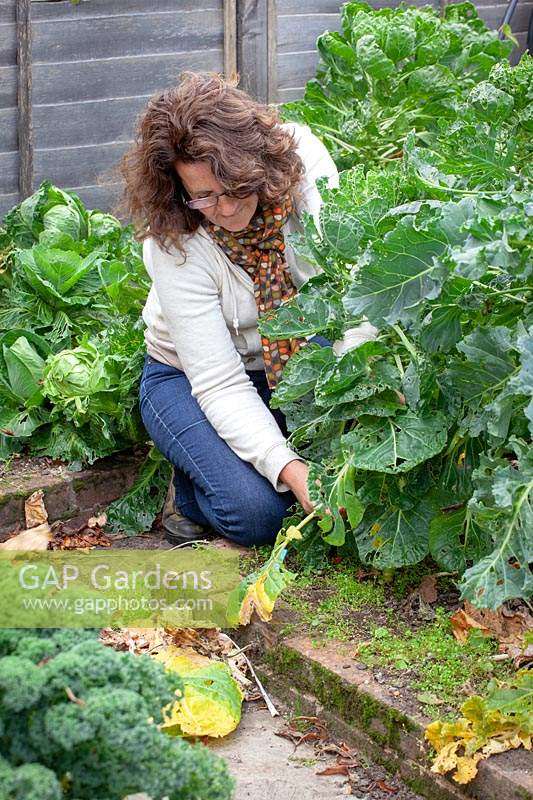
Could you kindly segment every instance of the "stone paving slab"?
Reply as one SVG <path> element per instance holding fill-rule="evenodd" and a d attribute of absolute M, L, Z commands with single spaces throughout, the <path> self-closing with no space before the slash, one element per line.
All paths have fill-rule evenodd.
<path fill-rule="evenodd" d="M 533 753 L 522 749 L 496 755 L 480 763 L 477 778 L 465 787 L 461 787 L 450 779 L 430 772 L 431 760 L 428 746 L 423 740 L 423 732 L 430 720 L 412 709 L 404 698 L 393 696 L 386 687 L 374 680 L 370 671 L 358 668 L 352 656 L 354 647 L 342 642 L 327 641 L 319 643 L 304 636 L 283 636 L 284 629 L 299 622 L 296 613 L 281 603 L 271 623 L 255 622 L 237 633 L 240 644 L 253 642 L 256 670 L 269 689 L 295 706 L 299 713 L 319 713 L 332 728 L 336 728 L 392 771 L 398 769 L 406 783 L 429 800 L 458 800 L 466 798 L 481 800 L 533 800 Z"/>
<path fill-rule="evenodd" d="M 295 748 L 291 741 L 276 734 L 287 724 L 286 709 L 273 698 L 281 715 L 273 718 L 261 701 L 244 703 L 241 721 L 236 730 L 222 739 L 209 741 L 208 747 L 227 761 L 228 767 L 236 782 L 235 794 L 231 800 L 340 800 L 347 796 L 347 778 L 343 775 L 320 775 L 316 773 L 336 764 L 335 756 L 317 752 L 312 744 L 304 742 Z M 354 800 L 368 800 L 372 797 L 391 798 L 399 800 L 424 800 L 420 796 L 407 789 L 397 777 L 391 776 L 356 752 L 354 755 L 358 764 L 355 772 L 363 777 L 363 784 L 384 778 L 394 793 L 389 795 L 384 791 L 377 792 L 360 789 L 349 795 Z M 143 793 L 128 796 L 125 800 L 150 800 L 149 796 Z"/>
<path fill-rule="evenodd" d="M 144 457 L 144 453 L 136 454 L 129 452 L 102 459 L 87 469 L 71 472 L 66 465 L 51 462 L 47 459 L 25 459 L 20 462 L 14 461 L 0 478 L 0 541 L 5 541 L 11 532 L 25 528 L 24 502 L 35 490 L 42 489 L 50 522 L 67 519 L 80 524 L 126 492 L 132 485 L 139 465 Z"/>

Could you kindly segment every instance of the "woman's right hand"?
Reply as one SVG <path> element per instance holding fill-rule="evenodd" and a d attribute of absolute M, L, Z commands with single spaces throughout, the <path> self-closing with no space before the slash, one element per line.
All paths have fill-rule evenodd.
<path fill-rule="evenodd" d="M 306 513 L 310 513 L 315 509 L 309 497 L 307 482 L 309 470 L 308 465 L 300 460 L 295 459 L 286 464 L 279 474 L 279 479 L 287 485 L 291 489 L 294 494 Z"/>

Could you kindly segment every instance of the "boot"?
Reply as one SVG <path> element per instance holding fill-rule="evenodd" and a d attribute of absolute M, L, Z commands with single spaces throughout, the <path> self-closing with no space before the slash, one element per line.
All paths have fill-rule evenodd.
<path fill-rule="evenodd" d="M 210 532 L 210 528 L 198 524 L 181 514 L 175 505 L 175 496 L 174 475 L 172 475 L 169 486 L 162 514 L 162 525 L 165 531 L 165 539 L 170 543 L 174 545 L 195 541 L 206 537 L 206 533 Z"/>

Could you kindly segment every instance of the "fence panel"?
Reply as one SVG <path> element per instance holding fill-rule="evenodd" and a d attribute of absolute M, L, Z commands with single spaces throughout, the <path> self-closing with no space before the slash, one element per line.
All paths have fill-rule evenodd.
<path fill-rule="evenodd" d="M 120 187 L 116 170 L 119 159 L 133 139 L 135 120 L 151 95 L 174 83 L 183 69 L 224 71 L 224 0 L 160 0 L 149 8 L 144 0 L 84 0 L 77 6 L 67 0 L 31 2 L 32 90 L 31 127 L 33 134 L 33 152 L 32 191 L 45 177 L 65 188 L 75 190 L 86 204 L 112 209 Z M 14 3 L 0 2 L 0 175 L 0 215 L 18 200 L 20 143 L 15 121 L 17 103 L 16 28 L 13 18 Z M 13 30 L 12 41 L 6 33 Z"/>
<path fill-rule="evenodd" d="M 316 39 L 324 30 L 339 31 L 341 0 L 160 0 L 150 6 L 143 0 L 82 0 L 77 6 L 66 0 L 0 0 L 0 217 L 45 178 L 78 192 L 86 204 L 111 210 L 120 186 L 116 171 L 118 160 L 133 138 L 135 120 L 152 94 L 174 83 L 182 70 L 211 70 L 228 74 L 239 69 L 242 87 L 262 102 L 282 102 L 302 97 L 306 82 L 314 75 L 318 61 Z M 533 0 L 520 1 L 510 25 L 521 46 L 510 57 L 515 63 L 524 47 Z M 507 6 L 506 0 L 477 0 L 479 13 L 493 29 L 499 27 Z M 21 21 L 23 8 L 30 8 L 31 22 L 25 32 Z M 374 0 L 373 7 L 396 6 L 398 0 Z M 447 0 L 432 0 L 437 9 Z M 24 68 L 24 52 L 31 63 Z M 415 0 L 421 6 L 429 0 Z"/>
<path fill-rule="evenodd" d="M 17 121 L 18 115 L 16 57 L 17 42 L 16 31 L 16 0 L 0 0 L 0 39 L 2 50 L 2 56 L 0 60 L 0 216 L 18 200 L 19 163 L 18 154 Z"/>

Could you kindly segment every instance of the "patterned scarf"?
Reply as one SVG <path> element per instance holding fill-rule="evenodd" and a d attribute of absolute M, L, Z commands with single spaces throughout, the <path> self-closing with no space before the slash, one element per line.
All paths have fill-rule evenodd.
<path fill-rule="evenodd" d="M 207 231 L 232 262 L 243 267 L 254 280 L 254 294 L 259 317 L 267 316 L 284 302 L 292 298 L 297 291 L 292 281 L 284 256 L 285 246 L 283 234 L 281 230 L 292 210 L 292 199 L 288 195 L 277 206 L 263 206 L 255 214 L 246 228 L 237 232 L 231 232 L 210 222 L 205 224 Z M 299 350 L 305 339 L 272 340 L 262 335 L 261 339 L 265 370 L 269 387 L 274 389 L 281 376 L 283 367 L 291 355 Z"/>

